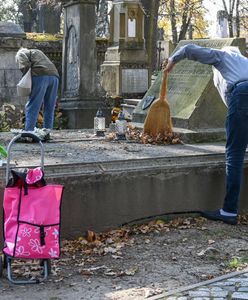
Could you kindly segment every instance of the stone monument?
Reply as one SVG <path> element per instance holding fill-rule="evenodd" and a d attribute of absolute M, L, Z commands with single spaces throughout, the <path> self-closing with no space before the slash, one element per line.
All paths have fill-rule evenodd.
<path fill-rule="evenodd" d="M 172 116 L 172 119 L 174 127 L 199 131 L 209 129 L 225 128 L 224 127 L 226 112 L 226 108 L 217 91 L 213 83 L 212 67 L 208 65 L 204 65 L 198 62 L 192 61 L 185 59 L 178 63 L 169 75 L 168 82 L 168 87 L 167 98 L 169 102 Z M 221 48 L 225 46 L 238 46 L 243 54 L 245 50 L 245 39 L 241 38 L 228 38 L 226 39 L 200 40 L 194 40 L 180 41 L 175 50 L 186 44 L 191 43 L 197 44 L 201 46 L 216 48 Z M 142 107 L 147 96 L 154 96 L 157 98 L 159 94 L 161 79 L 161 71 L 154 83 L 134 111 L 133 118 L 133 122 L 138 123 L 143 123 L 145 119 L 148 109 L 143 110 Z"/>
<path fill-rule="evenodd" d="M 106 53 L 104 62 L 101 66 L 101 77 L 102 85 L 106 92 L 111 96 L 115 96 L 132 97 L 142 95 L 142 97 L 147 90 L 149 85 L 149 77 L 148 56 L 145 48 L 144 33 L 144 12 L 141 4 L 139 0 L 114 0 L 112 8 L 110 12 L 110 35 L 109 46 Z"/>
<path fill-rule="evenodd" d="M 95 27 L 96 21 L 95 10 L 96 0 L 73 0 L 67 1 L 63 0 L 63 4 L 65 11 L 64 32 L 62 74 L 62 89 L 61 108 L 69 120 L 68 125 L 69 128 L 93 128 L 93 120 L 97 111 L 103 104 L 99 96 L 99 91 L 96 80 L 97 66 L 95 32 Z"/>
<path fill-rule="evenodd" d="M 228 17 L 226 11 L 222 10 L 221 10 L 217 12 L 217 22 L 216 31 L 217 37 L 222 38 L 227 38 L 228 36 Z"/>
<path fill-rule="evenodd" d="M 17 51 L 23 44 L 23 39 L 26 38 L 26 35 L 20 27 L 20 26 L 15 24 L 11 22 L 0 22 L 0 107 L 5 103 L 10 103 L 16 105 L 24 105 L 26 99 L 18 96 L 17 95 L 16 86 L 22 76 L 22 74 L 18 67 L 18 65 L 15 61 L 15 56 Z"/>

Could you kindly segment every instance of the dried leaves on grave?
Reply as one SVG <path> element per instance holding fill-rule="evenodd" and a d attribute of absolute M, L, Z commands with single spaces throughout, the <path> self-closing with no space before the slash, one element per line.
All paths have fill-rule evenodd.
<path fill-rule="evenodd" d="M 128 126 L 127 133 L 128 139 L 140 142 L 143 144 L 165 145 L 176 144 L 181 144 L 182 142 L 178 136 L 174 133 L 171 133 L 159 134 L 155 136 L 151 136 L 147 134 L 146 134 L 141 130 L 134 127 L 133 125 L 129 124 Z"/>
<path fill-rule="evenodd" d="M 136 128 L 136 127 L 129 123 L 127 127 L 127 131 L 126 136 L 129 141 L 133 141 L 139 143 L 146 144 L 161 145 L 165 145 L 182 144 L 182 142 L 180 139 L 175 133 L 171 133 L 159 134 L 155 136 L 150 136 L 146 134 L 140 129 Z M 115 139 L 116 137 L 116 133 L 114 132 L 110 132 L 106 137 L 107 140 L 111 141 Z"/>
<path fill-rule="evenodd" d="M 152 221 L 148 223 L 140 225 L 124 226 L 119 229 L 106 232 L 102 233 L 96 233 L 89 230 L 82 235 L 79 239 L 71 241 L 64 241 L 62 251 L 66 255 L 71 256 L 72 253 L 81 252 L 84 254 L 89 255 L 93 254 L 100 255 L 111 255 L 115 259 L 122 259 L 122 251 L 123 247 L 128 246 L 134 245 L 134 236 L 140 234 L 158 233 L 162 231 L 169 232 L 172 228 L 176 228 L 181 230 L 196 227 L 201 229 L 203 222 L 204 218 L 179 218 L 169 221 L 165 221 L 161 219 Z M 149 243 L 149 238 L 144 242 Z"/>
<path fill-rule="evenodd" d="M 8 131 L 12 128 L 22 128 L 23 124 L 23 111 L 19 108 L 13 105 L 9 104 L 3 104 L 0 110 L 0 132 L 3 132 Z"/>

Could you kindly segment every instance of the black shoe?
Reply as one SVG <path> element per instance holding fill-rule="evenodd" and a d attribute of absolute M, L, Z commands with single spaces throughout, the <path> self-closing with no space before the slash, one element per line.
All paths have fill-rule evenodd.
<path fill-rule="evenodd" d="M 225 223 L 233 225 L 236 225 L 237 223 L 237 216 L 229 216 L 221 215 L 219 210 L 215 211 L 209 211 L 201 212 L 202 217 L 209 219 L 209 220 L 222 221 Z"/>
<path fill-rule="evenodd" d="M 45 142 L 52 140 L 51 139 L 50 133 L 48 133 L 43 137 L 42 141 Z"/>

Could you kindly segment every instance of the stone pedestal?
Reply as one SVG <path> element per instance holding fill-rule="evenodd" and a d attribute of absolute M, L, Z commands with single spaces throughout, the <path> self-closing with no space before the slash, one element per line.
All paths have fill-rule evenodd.
<path fill-rule="evenodd" d="M 110 25 L 110 36 L 109 47 L 106 53 L 104 62 L 101 66 L 101 82 L 104 89 L 109 95 L 114 96 L 133 97 L 143 95 L 147 90 L 149 86 L 149 77 L 148 58 L 144 41 L 144 13 L 139 0 L 122 0 L 124 1 L 114 0 L 112 9 L 110 13 L 111 20 Z"/>
<path fill-rule="evenodd" d="M 202 64 L 198 62 L 185 59 L 178 63 L 169 75 L 168 80 L 167 99 L 170 105 L 172 119 L 174 127 L 183 128 L 193 130 L 201 130 L 219 128 L 223 128 L 226 115 L 226 108 L 213 83 L 213 75 L 211 66 Z M 240 50 L 244 53 L 245 47 L 245 39 L 239 38 L 230 39 L 224 39 L 181 41 L 177 46 L 176 50 L 182 46 L 189 43 L 194 43 L 202 46 L 216 48 L 221 48 L 225 46 L 239 46 Z M 142 108 L 146 96 L 152 96 L 159 97 L 159 93 L 161 81 L 161 72 L 143 99 L 136 108 L 133 115 L 133 122 L 142 123 L 144 122 L 148 109 L 144 110 Z"/>
<path fill-rule="evenodd" d="M 95 8 L 96 0 L 72 0 L 70 1 L 63 1 L 63 5 L 65 10 L 64 40 L 63 45 L 63 57 L 62 88 L 62 92 L 61 107 L 69 121 L 68 124 L 69 128 L 93 128 L 93 120 L 97 110 L 100 106 L 102 109 L 102 102 L 99 98 L 99 94 L 96 81 L 97 63 L 96 55 L 95 32 Z"/>

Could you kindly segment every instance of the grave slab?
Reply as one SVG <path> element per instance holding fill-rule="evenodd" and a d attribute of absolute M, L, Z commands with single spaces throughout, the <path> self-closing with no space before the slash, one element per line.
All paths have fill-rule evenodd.
<path fill-rule="evenodd" d="M 45 150 L 45 174 L 48 182 L 64 184 L 65 188 L 62 209 L 62 233 L 64 238 L 77 238 L 86 230 L 102 231 L 115 228 L 126 223 L 142 221 L 159 216 L 169 216 L 176 213 L 189 214 L 196 213 L 202 210 L 216 209 L 221 205 L 225 190 L 225 148 L 224 143 L 181 144 L 168 146 L 146 145 L 125 141 L 119 142 L 109 141 L 103 138 L 96 138 L 91 131 L 82 130 L 74 131 L 64 131 L 52 132 L 53 141 L 44 144 Z M 13 148 L 12 165 L 19 168 L 38 166 L 40 159 L 40 150 L 37 144 L 16 143 Z M 248 159 L 246 156 L 244 168 L 244 182 L 241 194 L 241 201 L 240 212 L 247 212 L 248 206 L 246 199 L 248 191 Z M 0 195 L 3 195 L 5 183 L 5 166 L 0 168 Z M 11 133 L 0 133 L 1 144 L 7 145 L 13 136 Z"/>

